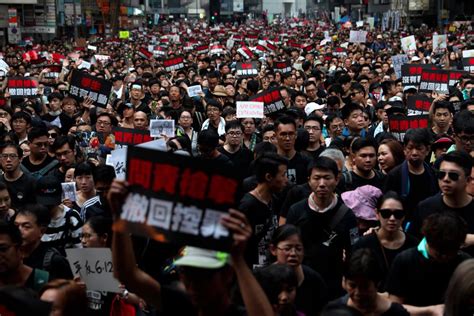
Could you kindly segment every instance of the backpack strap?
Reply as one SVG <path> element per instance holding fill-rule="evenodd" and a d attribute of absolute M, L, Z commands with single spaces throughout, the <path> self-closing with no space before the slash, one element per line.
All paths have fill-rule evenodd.
<path fill-rule="evenodd" d="M 33 274 L 34 272 L 34 281 L 33 288 L 35 291 L 39 291 L 44 285 L 48 283 L 49 279 L 49 272 L 47 272 L 47 271 L 35 268 Z"/>
<path fill-rule="evenodd" d="M 349 210 L 349 208 L 343 203 L 342 202 L 334 215 L 331 219 L 328 226 L 330 229 L 330 231 L 333 231 L 335 228 L 346 214 Z"/>
<path fill-rule="evenodd" d="M 55 159 L 52 161 L 47 165 L 37 172 L 37 173 L 39 176 L 43 176 L 53 169 L 54 168 L 59 164 L 58 160 Z"/>
<path fill-rule="evenodd" d="M 54 248 L 49 248 L 46 252 L 43 259 L 43 263 L 42 268 L 47 271 L 50 271 L 51 266 L 53 257 L 56 255 L 60 255 L 59 251 Z"/>
<path fill-rule="evenodd" d="M 346 190 L 347 188 L 347 187 L 352 185 L 352 176 L 351 171 L 347 170 L 348 171 L 344 171 L 342 174 L 344 181 L 344 186 Z"/>

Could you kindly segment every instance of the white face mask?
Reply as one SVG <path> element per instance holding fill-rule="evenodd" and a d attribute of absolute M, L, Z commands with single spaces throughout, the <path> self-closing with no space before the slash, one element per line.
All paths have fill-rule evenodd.
<path fill-rule="evenodd" d="M 49 114 L 53 116 L 58 116 L 60 115 L 62 111 L 60 110 L 56 110 L 58 111 L 50 111 Z"/>

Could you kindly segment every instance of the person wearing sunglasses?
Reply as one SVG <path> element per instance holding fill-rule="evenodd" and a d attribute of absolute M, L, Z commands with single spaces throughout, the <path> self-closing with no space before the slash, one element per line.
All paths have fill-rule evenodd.
<path fill-rule="evenodd" d="M 50 143 L 48 138 L 49 132 L 44 128 L 38 127 L 34 127 L 29 131 L 28 135 L 28 139 L 30 142 L 30 154 L 22 160 L 21 164 L 25 168 L 36 178 L 43 176 L 51 172 L 58 165 L 58 161 L 52 157 L 48 155 L 48 150 Z"/>
<path fill-rule="evenodd" d="M 468 184 L 471 179 L 471 174 L 473 163 L 473 159 L 466 153 L 461 151 L 457 151 L 446 154 L 442 157 L 440 166 L 437 173 L 438 183 L 441 190 L 441 194 L 437 194 L 419 203 L 412 222 L 409 228 L 409 232 L 416 236 L 420 236 L 420 232 L 423 220 L 431 214 L 438 213 L 446 211 L 456 213 L 468 223 L 468 236 L 466 240 L 467 248 L 463 249 L 470 254 L 474 254 L 474 199 L 466 190 Z"/>
<path fill-rule="evenodd" d="M 369 234 L 359 239 L 353 247 L 354 252 L 358 249 L 365 248 L 369 248 L 373 253 L 383 276 L 377 285 L 379 292 L 384 292 L 386 279 L 388 273 L 393 261 L 398 254 L 407 249 L 417 245 L 417 240 L 412 236 L 403 232 L 402 228 L 402 224 L 406 216 L 406 212 L 403 206 L 402 200 L 398 194 L 393 191 L 389 191 L 379 198 L 376 205 L 375 215 L 380 225 Z"/>

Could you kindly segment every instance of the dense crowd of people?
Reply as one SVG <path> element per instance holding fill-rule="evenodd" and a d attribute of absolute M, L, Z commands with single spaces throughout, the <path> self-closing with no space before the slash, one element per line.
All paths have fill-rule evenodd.
<path fill-rule="evenodd" d="M 384 32 L 367 25 L 335 24 L 323 17 L 319 20 L 250 20 L 243 24 L 208 25 L 203 21 L 180 21 L 130 31 L 124 39 L 94 37 L 73 41 L 66 38 L 46 43 L 29 42 L 22 46 L 8 45 L 2 51 L 0 104 L 0 311 L 26 315 L 433 315 L 461 316 L 474 314 L 474 194 L 474 73 L 467 71 L 460 74 L 446 94 L 439 91 L 419 92 L 418 82 L 406 84 L 391 57 L 404 54 L 408 65 L 429 65 L 442 70 L 463 71 L 463 53 L 474 49 L 473 24 L 447 28 L 446 48 L 433 47 L 433 31 L 425 27 Z M 229 253 L 155 240 L 112 230 L 130 189 L 126 181 L 116 179 L 117 167 L 106 164 L 106 158 L 119 148 L 113 130 L 118 127 L 142 132 L 150 129 L 150 120 L 174 120 L 176 136 L 162 135 L 168 154 L 210 161 L 216 169 L 232 170 L 241 180 L 240 200 L 220 221 L 234 238 Z M 91 289 L 72 271 L 65 251 L 69 248 L 111 248 L 115 276 L 122 284 L 118 294 Z M 415 96 L 429 98 L 428 127 L 392 131 L 392 117 L 411 117 L 408 100 Z M 112 83 L 106 104 L 98 105 L 97 96 L 81 90 L 78 95 L 71 77 L 80 72 Z M 275 89 L 279 96 L 265 103 L 264 117 L 241 117 L 237 104 L 255 99 Z M 10 82 L 25 79 L 39 83 L 33 95 L 28 95 Z M 367 30 L 365 42 L 349 42 L 350 30 Z M 415 35 L 416 50 L 404 51 L 400 38 Z M 199 91 L 191 96 L 188 88 L 200 86 Z M 184 59 L 170 68 L 168 60 Z M 241 71 L 242 62 L 254 71 Z"/>

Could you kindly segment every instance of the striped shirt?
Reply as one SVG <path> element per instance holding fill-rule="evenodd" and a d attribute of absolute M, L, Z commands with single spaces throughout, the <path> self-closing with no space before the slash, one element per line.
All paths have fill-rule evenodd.
<path fill-rule="evenodd" d="M 42 237 L 42 242 L 46 243 L 48 247 L 53 247 L 64 253 L 64 248 L 82 248 L 81 239 L 80 241 L 83 222 L 78 212 L 63 205 L 62 206 L 63 212 L 59 217 L 52 219 L 45 233 Z"/>

